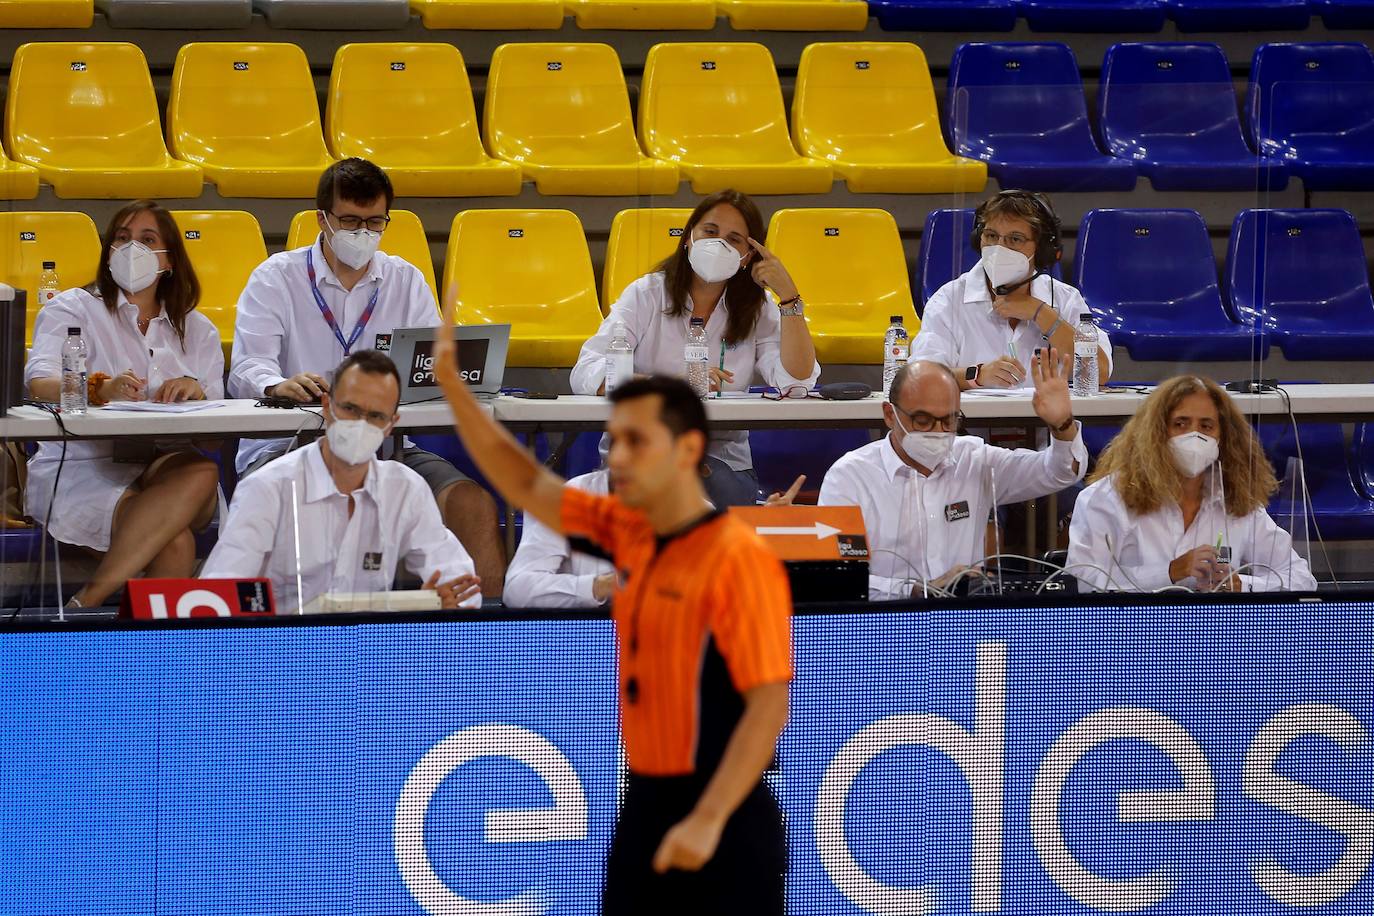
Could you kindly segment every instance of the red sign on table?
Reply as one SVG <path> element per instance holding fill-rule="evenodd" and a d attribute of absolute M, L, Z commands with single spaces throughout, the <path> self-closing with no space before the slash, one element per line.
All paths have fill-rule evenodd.
<path fill-rule="evenodd" d="M 196 617 L 254 617 L 275 615 L 275 605 L 270 581 L 264 578 L 249 579 L 133 579 L 126 584 L 120 614 L 140 620 L 186 619 Z"/>

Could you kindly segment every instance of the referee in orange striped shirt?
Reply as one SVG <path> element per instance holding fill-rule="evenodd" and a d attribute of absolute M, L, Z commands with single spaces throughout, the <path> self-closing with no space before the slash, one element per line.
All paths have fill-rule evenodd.
<path fill-rule="evenodd" d="M 479 406 L 459 376 L 446 324 L 434 346 L 435 375 L 449 400 L 463 444 L 488 480 L 511 502 L 559 533 L 590 540 L 612 556 L 623 583 L 613 605 L 619 664 L 621 723 L 630 777 L 609 855 L 602 914 L 722 916 L 783 916 L 786 840 L 778 804 L 762 780 L 787 717 L 791 665 L 789 585 L 782 565 L 748 526 L 718 511 L 707 501 L 698 472 L 709 436 L 704 407 L 683 380 L 659 377 L 637 379 L 616 389 L 611 399 L 609 469 L 615 496 L 602 497 L 571 488 L 537 462 Z"/>

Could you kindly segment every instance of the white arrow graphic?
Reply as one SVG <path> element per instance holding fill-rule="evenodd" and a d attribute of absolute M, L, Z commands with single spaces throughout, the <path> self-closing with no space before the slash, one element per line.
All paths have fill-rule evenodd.
<path fill-rule="evenodd" d="M 825 524 L 817 522 L 810 526 L 802 527 L 760 527 L 756 529 L 758 534 L 762 536 L 813 536 L 818 539 L 823 539 L 840 533 L 840 529 Z"/>

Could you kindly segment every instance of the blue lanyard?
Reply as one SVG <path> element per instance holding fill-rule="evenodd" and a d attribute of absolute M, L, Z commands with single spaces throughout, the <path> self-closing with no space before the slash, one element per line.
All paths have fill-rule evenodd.
<path fill-rule="evenodd" d="M 380 282 L 373 292 L 367 305 L 346 342 L 332 311 L 318 289 L 316 275 L 313 265 L 313 249 L 308 249 L 307 254 L 307 271 L 312 293 L 324 319 L 343 349 L 345 357 L 350 354 L 352 346 L 356 344 L 371 317 L 376 306 L 380 290 Z"/>

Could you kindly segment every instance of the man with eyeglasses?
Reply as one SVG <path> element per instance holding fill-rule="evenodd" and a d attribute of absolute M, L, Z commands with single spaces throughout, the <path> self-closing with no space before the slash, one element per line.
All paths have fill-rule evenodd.
<path fill-rule="evenodd" d="M 914 337 L 910 359 L 936 361 L 952 368 L 962 389 L 1027 387 L 1032 383 L 1028 370 L 1035 349 L 1052 346 L 1063 353 L 1073 353 L 1075 327 L 1088 306 L 1077 289 L 1049 275 L 1062 254 L 1059 222 L 1045 195 L 1009 189 L 984 202 L 976 210 L 970 243 L 981 259 L 969 271 L 942 286 L 926 304 L 919 333 Z M 1100 384 L 1105 384 L 1112 371 L 1112 348 L 1108 336 L 1098 327 Z M 952 262 L 958 262 L 958 251 L 947 253 Z"/>
<path fill-rule="evenodd" d="M 1033 407 L 1051 433 L 1050 446 L 1041 451 L 995 447 L 976 436 L 956 435 L 961 418 L 959 381 L 949 367 L 929 361 L 910 361 L 896 373 L 883 412 L 889 435 L 842 456 L 827 472 L 820 491 L 819 505 L 859 505 L 863 515 L 870 552 L 870 601 L 925 596 L 932 585 L 940 589 L 983 559 L 985 526 L 991 510 L 998 506 L 1041 497 L 1065 488 L 1083 477 L 1089 459 L 1072 411 L 1068 382 L 1071 360 L 1052 347 L 1032 354 L 1030 378 L 1034 386 Z"/>
<path fill-rule="evenodd" d="M 390 358 L 374 350 L 362 350 L 348 356 L 332 374 L 336 384 L 321 396 L 326 436 L 285 455 L 240 482 L 217 543 L 200 574 L 202 578 L 270 578 L 278 605 L 288 613 L 326 593 L 389 592 L 399 565 L 403 565 L 429 589 L 437 590 L 444 608 L 480 606 L 480 583 L 468 554 L 444 524 L 423 478 L 400 462 L 376 460 L 376 451 L 399 417 L 400 377 Z"/>
<path fill-rule="evenodd" d="M 420 270 L 402 258 L 378 250 L 389 221 L 395 192 L 385 171 L 367 160 L 351 157 L 325 168 L 318 183 L 315 216 L 320 232 L 311 245 L 273 255 L 254 270 L 238 302 L 228 385 L 229 395 L 239 398 L 277 397 L 300 404 L 318 403 L 330 389 L 329 369 L 354 352 L 370 349 L 387 350 L 395 328 L 436 327 L 440 318 L 434 295 Z M 497 510 L 493 497 L 442 457 L 418 448 L 407 439 L 397 457 L 425 480 L 446 524 L 472 557 L 490 598 L 500 596 L 506 560 L 497 524 Z M 235 464 L 240 477 L 248 476 L 289 449 L 292 439 L 242 439 Z M 391 457 L 389 441 L 382 454 Z"/>

